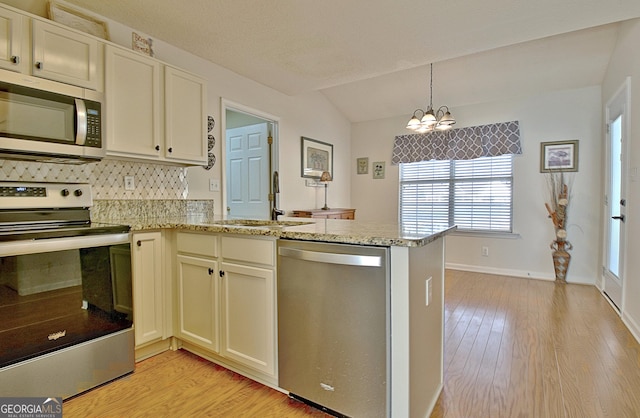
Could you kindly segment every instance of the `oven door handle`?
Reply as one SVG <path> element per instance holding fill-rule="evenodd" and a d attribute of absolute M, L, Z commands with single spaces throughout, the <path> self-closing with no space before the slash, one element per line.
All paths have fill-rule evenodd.
<path fill-rule="evenodd" d="M 0 257 L 52 252 L 113 245 L 126 244 L 130 243 L 130 237 L 129 233 L 122 233 L 120 234 L 112 234 L 92 235 L 71 237 L 59 238 L 52 238 L 36 240 L 31 240 L 9 241 L 0 243 Z"/>

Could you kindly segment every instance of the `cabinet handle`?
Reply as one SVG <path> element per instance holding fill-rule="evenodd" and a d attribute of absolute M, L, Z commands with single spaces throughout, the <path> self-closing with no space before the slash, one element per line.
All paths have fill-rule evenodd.
<path fill-rule="evenodd" d="M 14 55 L 15 56 L 11 56 L 11 62 L 15 64 L 19 64 L 20 60 L 20 58 L 19 57 Z"/>
<path fill-rule="evenodd" d="M 219 271 L 219 276 L 222 277 L 225 275 L 225 272 L 222 270 Z"/>
<path fill-rule="evenodd" d="M 168 152 L 171 153 L 172 153 L 172 147 L 170 147 L 169 149 L 168 147 Z"/>
<path fill-rule="evenodd" d="M 159 151 L 160 150 L 160 146 L 158 145 L 156 145 L 155 148 L 156 151 Z"/>
<path fill-rule="evenodd" d="M 211 268 L 208 269 L 208 274 L 211 275 L 214 273 L 214 270 Z"/>
<path fill-rule="evenodd" d="M 37 69 L 42 69 L 43 67 L 43 63 L 41 62 L 36 62 L 35 65 Z"/>
<path fill-rule="evenodd" d="M 141 244 L 141 240 L 137 240 L 136 244 L 139 248 L 140 247 L 142 243 Z"/>

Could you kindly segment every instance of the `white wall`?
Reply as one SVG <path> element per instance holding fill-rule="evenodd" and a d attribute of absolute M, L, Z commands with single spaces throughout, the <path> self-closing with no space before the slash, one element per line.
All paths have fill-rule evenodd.
<path fill-rule="evenodd" d="M 213 116 L 216 122 L 213 134 L 216 139 L 215 154 L 219 162 L 209 171 L 198 167 L 188 168 L 189 199 L 201 199 L 214 198 L 216 203 L 215 212 L 223 215 L 220 193 L 209 192 L 209 178 L 222 179 L 220 159 L 222 146 L 221 119 L 221 102 L 222 98 L 279 118 L 278 154 L 280 178 L 280 193 L 278 200 L 280 208 L 288 211 L 296 209 L 317 208 L 322 207 L 324 195 L 321 189 L 305 187 L 305 181 L 300 175 L 300 137 L 305 136 L 333 144 L 334 148 L 334 175 L 335 181 L 331 183 L 330 190 L 331 201 L 334 206 L 350 206 L 350 182 L 348 177 L 350 156 L 350 123 L 322 94 L 314 92 L 297 96 L 288 96 L 160 41 L 154 40 L 154 48 L 157 58 L 198 74 L 208 79 L 209 114 Z M 123 38 L 131 39 L 129 34 Z"/>
<path fill-rule="evenodd" d="M 640 54 L 638 54 L 638 45 L 640 45 L 640 19 L 624 22 L 618 36 L 618 40 L 605 77 L 602 90 L 603 104 L 611 99 L 627 77 L 631 76 L 631 108 L 629 114 L 631 125 L 630 129 L 628 162 L 630 168 L 638 168 L 640 164 Z M 640 292 L 640 259 L 637 252 L 640 247 L 640 222 L 638 206 L 640 205 L 640 183 L 633 181 L 627 172 L 627 218 L 626 222 L 627 234 L 627 241 L 625 261 L 623 269 L 624 277 L 622 311 L 622 318 L 635 335 L 636 339 L 640 340 L 640 300 L 638 296 Z"/>
<path fill-rule="evenodd" d="M 218 161 L 209 172 L 200 167 L 188 168 L 188 199 L 215 199 L 215 214 L 223 214 L 220 192 L 209 192 L 209 178 L 222 179 L 220 158 L 222 141 L 221 126 L 221 98 L 226 99 L 280 118 L 279 149 L 280 194 L 278 198 L 280 208 L 287 210 L 318 208 L 324 204 L 324 189 L 306 187 L 304 179 L 300 175 L 300 137 L 304 136 L 334 144 L 334 180 L 329 187 L 330 203 L 335 207 L 349 207 L 351 186 L 349 175 L 350 151 L 350 123 L 321 93 L 313 92 L 297 96 L 288 96 L 179 49 L 163 41 L 153 39 L 153 49 L 157 59 L 200 75 L 208 80 L 208 114 L 214 117 L 216 124 L 212 133 L 216 139 L 214 151 Z M 111 20 L 102 18 L 108 22 L 111 42 L 131 48 L 132 29 Z M 47 0 L 0 0 L 9 5 L 45 17 Z"/>
<path fill-rule="evenodd" d="M 496 103 L 489 103 L 452 109 L 460 127 L 519 120 L 523 153 L 514 159 L 514 231 L 517 236 L 509 238 L 493 238 L 486 236 L 469 236 L 455 235 L 447 237 L 446 261 L 449 267 L 535 278 L 554 279 L 549 243 L 554 239 L 554 229 L 543 204 L 548 201 L 545 176 L 539 172 L 539 158 L 540 142 L 579 139 L 579 172 L 575 173 L 569 214 L 568 239 L 574 244 L 573 257 L 567 278 L 568 282 L 594 283 L 599 274 L 600 234 L 601 163 L 600 158 L 602 133 L 601 114 L 601 92 L 599 86 L 563 91 Z M 395 222 L 398 216 L 398 168 L 390 165 L 390 161 L 394 136 L 404 133 L 408 116 L 354 124 L 352 130 L 352 206 L 356 208 L 359 219 Z M 356 175 L 355 162 L 356 157 L 369 157 L 371 161 L 387 161 L 385 180 L 373 180 L 371 175 Z M 489 246 L 489 257 L 481 256 L 481 246 Z"/>

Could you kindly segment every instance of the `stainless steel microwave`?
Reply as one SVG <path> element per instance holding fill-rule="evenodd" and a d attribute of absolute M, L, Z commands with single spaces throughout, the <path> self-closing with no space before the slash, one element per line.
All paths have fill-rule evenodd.
<path fill-rule="evenodd" d="M 94 91 L 8 71 L 0 70 L 0 158 L 52 162 L 81 164 L 102 159 L 105 153 L 103 135 L 101 94 Z"/>

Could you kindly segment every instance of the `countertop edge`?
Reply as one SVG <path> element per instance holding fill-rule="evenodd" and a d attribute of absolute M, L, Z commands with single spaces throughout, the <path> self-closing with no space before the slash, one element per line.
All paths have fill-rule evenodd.
<path fill-rule="evenodd" d="M 456 226 L 445 227 L 428 235 L 399 234 L 395 236 L 383 236 L 386 234 L 377 234 L 369 229 L 365 231 L 358 231 L 356 221 L 346 220 L 322 220 L 325 232 L 314 230 L 304 230 L 307 225 L 295 226 L 286 226 L 278 228 L 216 224 L 215 220 L 159 219 L 95 219 L 94 222 L 129 225 L 132 232 L 139 232 L 147 230 L 168 229 L 176 229 L 200 232 L 225 233 L 233 234 L 270 237 L 295 240 L 316 241 L 361 245 L 384 246 L 417 247 L 424 246 L 456 230 Z M 344 229 L 345 225 L 354 226 L 353 231 L 332 231 L 331 224 L 342 227 L 337 229 Z"/>

